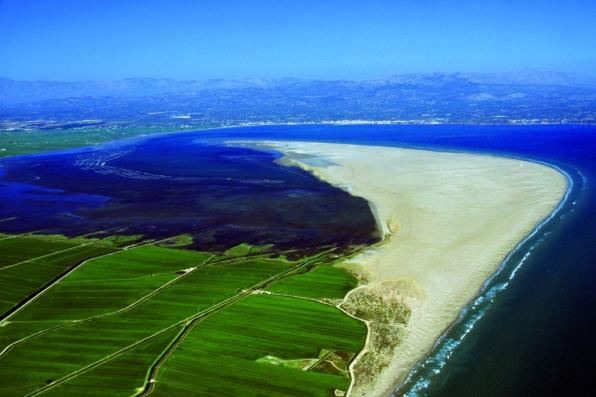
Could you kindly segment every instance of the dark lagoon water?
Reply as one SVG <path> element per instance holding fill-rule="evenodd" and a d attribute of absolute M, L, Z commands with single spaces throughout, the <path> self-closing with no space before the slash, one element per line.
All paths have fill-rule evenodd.
<path fill-rule="evenodd" d="M 280 153 L 201 142 L 196 134 L 178 134 L 123 141 L 100 146 L 49 154 L 8 158 L 0 162 L 0 201 L 8 204 L 0 207 L 0 231 L 9 232 L 43 231 L 47 233 L 61 233 L 71 236 L 102 230 L 123 235 L 143 234 L 147 238 L 159 239 L 182 234 L 193 234 L 195 248 L 213 250 L 224 249 L 245 242 L 256 244 L 274 244 L 280 248 L 304 248 L 328 245 L 346 246 L 371 243 L 377 240 L 374 218 L 366 201 L 331 186 L 299 168 L 282 166 L 276 163 Z"/>
<path fill-rule="evenodd" d="M 27 228 L 45 227 L 64 216 L 64 205 L 86 220 L 76 224 L 81 232 L 90 221 L 97 225 L 158 233 L 179 230 L 180 222 L 187 228 L 189 216 L 183 216 L 172 225 L 171 217 L 192 207 L 206 216 L 216 213 L 224 217 L 229 209 L 238 208 L 230 221 L 233 226 L 220 229 L 215 219 L 212 227 L 220 232 L 203 235 L 236 241 L 261 231 L 265 234 L 273 222 L 261 220 L 257 215 L 266 211 L 275 211 L 277 223 L 288 213 L 288 205 L 315 219 L 314 225 L 302 217 L 288 219 L 292 233 L 282 228 L 259 237 L 262 242 L 276 238 L 281 242 L 289 235 L 294 242 L 312 235 L 317 239 L 327 236 L 329 242 L 363 241 L 372 238 L 370 216 L 364 203 L 355 201 L 296 169 L 276 166 L 274 153 L 257 152 L 247 148 L 222 149 L 218 142 L 233 139 L 268 139 L 337 142 L 487 153 L 518 157 L 549 163 L 568 175 L 571 189 L 558 210 L 512 252 L 497 274 L 487 282 L 477 299 L 461 312 L 460 317 L 396 394 L 411 396 L 545 396 L 593 395 L 592 364 L 596 345 L 596 126 L 331 126 L 309 125 L 234 128 L 164 135 L 144 141 L 129 141 L 96 149 L 85 149 L 47 156 L 29 156 L 2 161 L 3 173 L 0 200 L 26 201 L 15 206 L 24 218 L 27 212 L 26 194 L 43 202 L 44 210 L 54 218 L 36 225 L 32 216 Z M 2 227 L 18 230 L 24 227 L 10 220 L 10 212 L 1 207 Z M 187 200 L 205 192 L 216 180 L 219 187 L 196 206 Z M 177 204 L 166 209 L 151 207 L 153 200 L 173 201 Z M 364 215 L 343 227 L 349 213 Z M 105 158 L 132 146 L 134 150 L 118 157 Z M 143 224 L 142 220 L 149 216 L 162 221 Z M 97 170 L 102 161 L 112 168 Z M 197 150 L 210 155 L 200 160 Z M 74 220 L 60 224 L 66 229 Z M 167 173 L 160 164 L 166 161 Z M 69 201 L 62 200 L 60 195 L 67 195 Z M 183 195 L 174 194 L 182 187 Z M 238 225 L 232 221 L 244 218 Z M 155 192 L 155 183 L 162 187 Z M 193 190 L 195 184 L 203 188 Z"/>

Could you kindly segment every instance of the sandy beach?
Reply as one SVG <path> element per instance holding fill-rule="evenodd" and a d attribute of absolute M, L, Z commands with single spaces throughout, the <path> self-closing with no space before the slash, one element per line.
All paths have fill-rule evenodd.
<path fill-rule="evenodd" d="M 382 242 L 350 260 L 347 266 L 365 280 L 370 291 L 401 302 L 408 310 L 408 318 L 396 327 L 400 335 L 398 343 L 387 352 L 388 358 L 370 381 L 357 383 L 351 391 L 352 396 L 383 396 L 389 394 L 407 375 L 411 368 L 429 352 L 436 340 L 457 317 L 460 310 L 475 296 L 485 280 L 496 270 L 508 252 L 554 209 L 566 191 L 567 181 L 561 173 L 547 166 L 519 160 L 489 156 L 355 145 L 290 142 L 267 142 L 266 144 L 287 154 L 285 160 L 309 170 L 326 181 L 368 201 L 385 238 Z"/>

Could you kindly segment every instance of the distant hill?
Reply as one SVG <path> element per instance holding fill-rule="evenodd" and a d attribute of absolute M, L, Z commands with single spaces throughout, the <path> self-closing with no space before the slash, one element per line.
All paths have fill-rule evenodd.
<path fill-rule="evenodd" d="M 143 78 L 135 78 L 113 81 L 90 81 L 70 82 L 48 81 L 17 81 L 0 77 L 0 103 L 4 104 L 27 103 L 41 100 L 80 97 L 139 97 L 178 93 L 192 94 L 207 90 L 232 90 L 256 88 L 261 89 L 273 89 L 290 87 L 308 89 L 331 87 L 340 88 L 367 89 L 382 87 L 440 87 L 457 85 L 464 86 L 487 85 L 556 86 L 565 87 L 574 86 L 579 87 L 596 86 L 595 81 L 559 72 L 543 72 L 527 70 L 521 72 L 497 74 L 465 74 L 461 73 L 445 74 L 438 73 L 430 74 L 401 74 L 392 76 L 385 79 L 354 81 L 342 80 L 329 81 L 292 79 L 257 79 L 235 80 L 216 79 L 208 80 L 186 80 Z"/>
<path fill-rule="evenodd" d="M 175 93 L 192 93 L 210 89 L 234 89 L 257 88 L 269 88 L 287 85 L 299 80 L 287 79 L 268 80 L 260 79 L 234 80 L 215 79 L 201 81 L 197 80 L 185 80 L 142 78 L 135 78 L 113 81 L 92 81 L 70 82 L 46 81 L 17 81 L 0 77 L 0 103 L 7 104 L 25 103 L 49 99 L 84 97 L 137 97 L 152 96 Z"/>
<path fill-rule="evenodd" d="M 31 82 L 0 79 L 0 121 L 36 119 L 71 120 L 92 119 L 107 123 L 130 123 L 133 118 L 136 125 L 152 125 L 162 123 L 166 120 L 170 123 L 183 123 L 299 122 L 334 120 L 406 120 L 436 122 L 580 122 L 594 122 L 596 115 L 596 81 L 559 72 L 520 71 L 515 73 L 495 74 L 436 73 L 430 74 L 401 74 L 382 79 L 354 81 L 345 80 L 263 79 L 229 80 L 217 79 L 204 81 L 142 78 L 108 81 L 64 82 L 41 81 Z"/>

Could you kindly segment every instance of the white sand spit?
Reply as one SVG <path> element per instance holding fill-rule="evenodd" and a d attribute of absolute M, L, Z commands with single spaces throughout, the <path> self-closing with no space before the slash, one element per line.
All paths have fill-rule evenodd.
<path fill-rule="evenodd" d="M 554 209 L 566 191 L 566 178 L 556 170 L 540 164 L 492 156 L 354 145 L 292 142 L 267 142 L 266 144 L 286 153 L 287 160 L 310 170 L 322 179 L 370 202 L 379 226 L 385 236 L 385 242 L 352 259 L 349 266 L 355 271 L 366 275 L 370 289 L 390 279 L 409 283 L 411 291 L 404 291 L 411 313 L 402 339 L 388 365 L 372 384 L 354 389 L 352 395 L 385 396 L 406 377 L 411 368 L 429 352 L 435 341 L 456 318 L 459 312 L 477 293 L 482 284 L 498 267 L 508 252 Z"/>

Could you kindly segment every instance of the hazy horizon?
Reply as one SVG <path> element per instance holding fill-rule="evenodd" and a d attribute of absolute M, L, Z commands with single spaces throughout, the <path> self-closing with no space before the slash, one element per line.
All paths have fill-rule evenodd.
<path fill-rule="evenodd" d="M 293 1 L 283 0 L 207 1 L 195 2 L 176 0 L 166 2 L 58 0 L 52 2 L 0 0 L 0 76 L 21 81 L 60 81 L 119 80 L 129 78 L 162 78 L 192 80 L 265 78 L 290 78 L 328 80 L 369 80 L 407 73 L 502 73 L 529 69 L 553 71 L 593 77 L 596 69 L 596 27 L 592 22 L 596 4 L 586 0 L 574 0 L 563 3 L 536 0 L 479 2 L 467 0 L 456 3 L 439 0 L 358 1 L 320 0 Z"/>
<path fill-rule="evenodd" d="M 184 81 L 215 81 L 219 80 L 226 81 L 280 81 L 287 80 L 310 81 L 347 81 L 362 82 L 389 79 L 395 77 L 412 75 L 425 76 L 439 75 L 450 76 L 521 76 L 533 74 L 552 75 L 559 75 L 582 80 L 586 79 L 592 82 L 596 79 L 596 72 L 591 74 L 587 73 L 579 73 L 556 70 L 552 70 L 532 69 L 531 68 L 496 72 L 487 71 L 483 72 L 477 72 L 471 71 L 467 72 L 453 71 L 448 72 L 442 71 L 414 72 L 391 73 L 386 75 L 372 77 L 352 78 L 343 78 L 323 77 L 319 78 L 299 77 L 289 75 L 276 77 L 266 77 L 257 75 L 237 78 L 214 77 L 204 78 L 194 78 L 158 77 L 149 75 L 143 76 L 127 76 L 110 79 L 94 79 L 90 78 L 86 79 L 76 79 L 72 80 L 64 79 L 17 79 L 9 77 L 5 75 L 0 75 L 0 79 L 6 79 L 18 82 L 37 82 L 60 83 L 106 83 L 130 80 L 161 80 Z"/>

